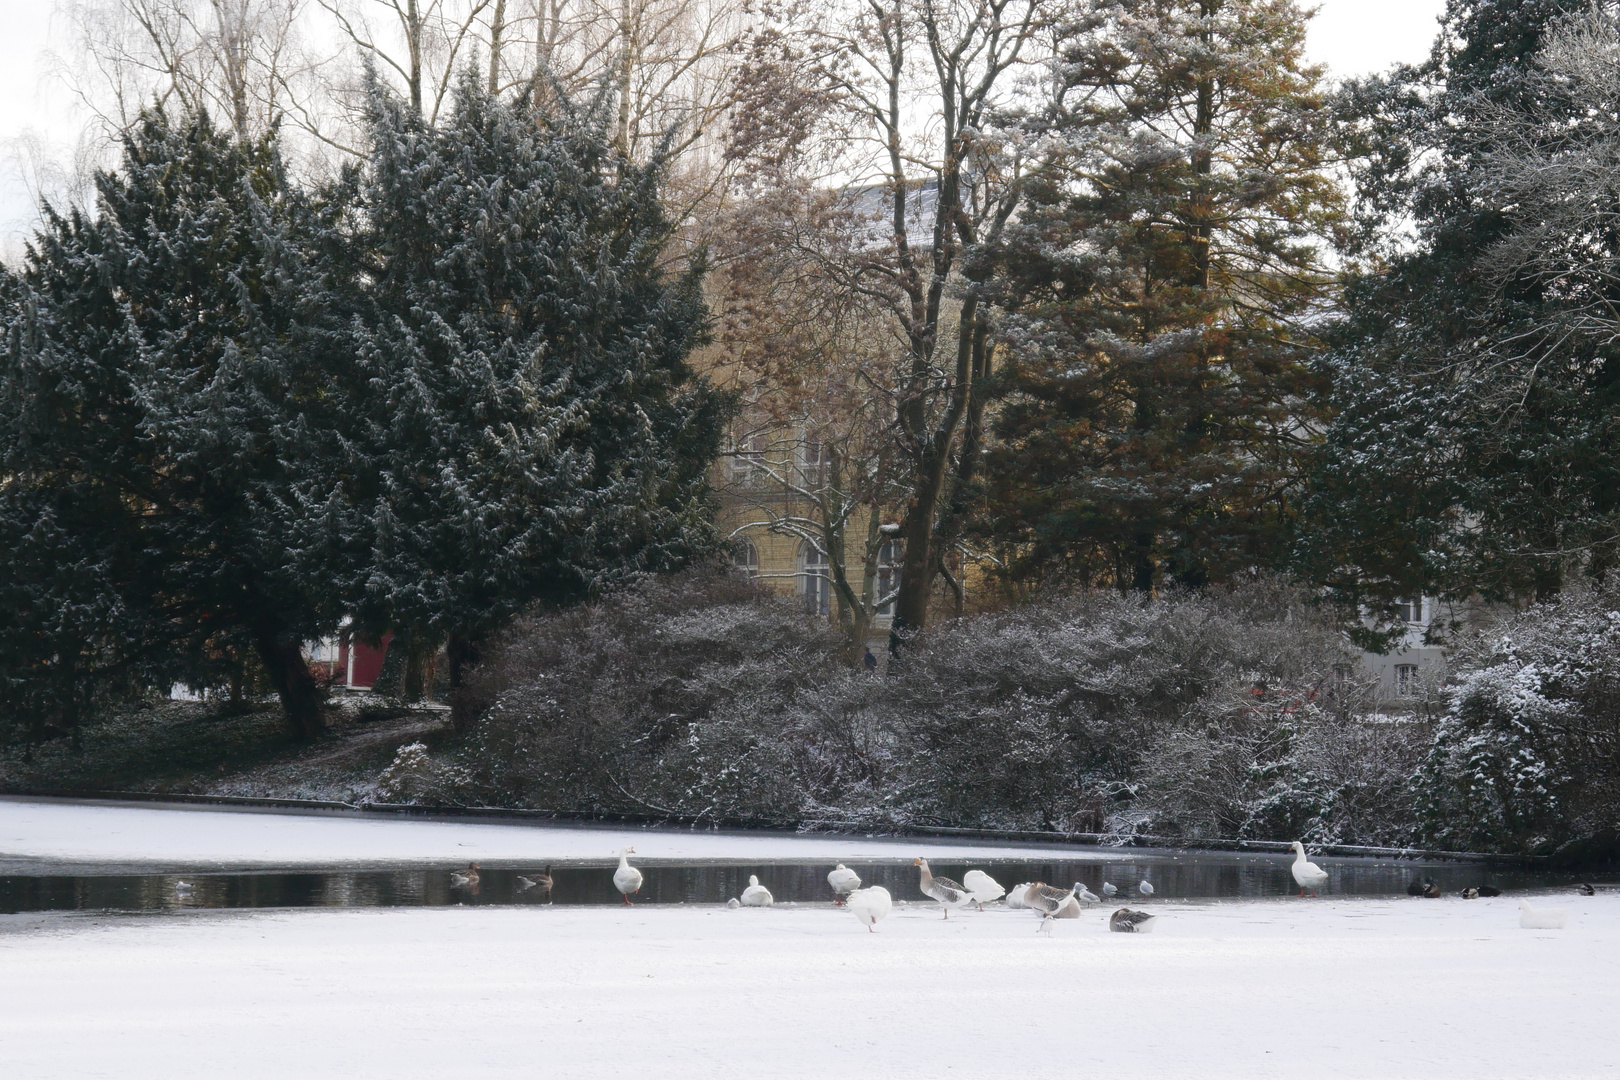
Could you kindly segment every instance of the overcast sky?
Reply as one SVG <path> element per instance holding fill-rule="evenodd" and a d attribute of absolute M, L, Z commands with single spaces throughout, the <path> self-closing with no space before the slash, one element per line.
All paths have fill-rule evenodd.
<path fill-rule="evenodd" d="M 46 55 L 52 44 L 54 0 L 0 0 L 0 253 L 11 253 L 33 219 L 32 198 L 16 162 L 17 140 L 28 133 L 63 150 L 72 145 L 82 122 L 59 82 L 50 77 Z M 1310 32 L 1311 58 L 1328 66 L 1333 74 L 1343 76 L 1384 69 L 1395 62 L 1414 62 L 1426 56 L 1445 0 L 1317 0 L 1319 12 Z"/>

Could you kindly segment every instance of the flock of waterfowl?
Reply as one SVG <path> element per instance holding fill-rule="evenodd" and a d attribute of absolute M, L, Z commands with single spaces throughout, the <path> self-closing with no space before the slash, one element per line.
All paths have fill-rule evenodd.
<path fill-rule="evenodd" d="M 913 861 L 919 873 L 918 890 L 938 903 L 946 920 L 951 911 L 1002 901 L 1007 908 L 1030 910 L 1042 919 L 1037 932 L 1049 933 L 1053 919 L 1079 919 L 1083 910 L 1118 895 L 1121 889 L 1105 880 L 1100 897 L 1079 881 L 1066 889 L 1039 882 L 1024 882 L 1008 890 L 982 869 L 968 870 L 961 883 L 933 874 L 925 857 Z M 892 911 L 893 898 L 883 886 L 862 887 L 860 876 L 840 862 L 826 877 L 836 905 L 847 908 L 870 931 Z M 1319 894 L 1330 875 L 1308 859 L 1302 844 L 1296 841 L 1291 846 L 1296 856 L 1290 868 L 1301 897 Z M 1123 906 L 1108 916 L 1108 927 L 1113 932 L 1144 933 L 1152 931 L 1157 915 Z M 635 848 L 622 849 L 612 880 L 627 906 L 643 884 L 643 874 L 627 861 Z M 1527 900 L 1520 900 L 1521 927 L 1533 929 L 1562 929 L 1567 921 L 1567 909 L 1534 909 Z M 771 892 L 753 875 L 740 897 L 729 900 L 726 907 L 767 907 L 775 904 Z M 520 890 L 549 895 L 553 884 L 549 865 L 544 872 L 517 876 Z M 467 869 L 450 873 L 451 886 L 478 890 L 480 864 L 470 863 Z M 1406 888 L 1409 896 L 1435 898 L 1444 895 L 1431 879 L 1415 880 Z M 1463 899 L 1501 896 L 1499 888 L 1483 884 L 1459 891 Z M 1152 897 L 1155 889 L 1146 876 L 1133 887 L 1140 898 Z M 1594 886 L 1583 884 L 1576 887 L 1583 895 L 1594 895 Z M 180 891 L 189 889 L 188 883 L 180 882 Z"/>

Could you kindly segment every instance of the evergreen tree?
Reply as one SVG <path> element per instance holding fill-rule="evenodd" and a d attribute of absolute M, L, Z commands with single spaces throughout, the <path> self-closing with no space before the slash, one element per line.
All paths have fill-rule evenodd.
<path fill-rule="evenodd" d="M 1612 422 L 1620 397 L 1620 366 L 1611 329 L 1591 334 L 1582 309 L 1613 305 L 1613 286 L 1567 272 L 1578 265 L 1599 266 L 1605 279 L 1620 249 L 1612 226 L 1564 225 L 1566 213 L 1542 213 L 1552 203 L 1588 205 L 1559 158 L 1587 144 L 1617 103 L 1590 110 L 1575 82 L 1541 62 L 1540 52 L 1563 20 L 1590 7 L 1588 0 L 1452 0 L 1429 62 L 1349 86 L 1340 98 L 1340 127 L 1356 177 L 1361 224 L 1346 252 L 1359 262 L 1327 366 L 1336 416 L 1317 461 L 1299 557 L 1310 575 L 1368 603 L 1428 592 L 1512 597 L 1555 593 L 1571 566 L 1601 572 L 1620 556 L 1620 438 Z M 1539 177 L 1559 187 L 1540 202 L 1511 176 L 1527 160 Z M 1536 259 L 1509 258 L 1528 244 L 1537 249 Z M 1613 197 L 1600 190 L 1595 205 L 1607 206 Z"/>
<path fill-rule="evenodd" d="M 1082 581 L 1147 590 L 1167 579 L 1197 585 L 1276 558 L 1291 516 L 1304 430 L 1312 418 L 1309 319 L 1327 297 L 1330 279 L 1321 262 L 1321 238 L 1337 224 L 1341 201 L 1326 171 L 1324 103 L 1319 71 L 1302 60 L 1306 17 L 1293 3 L 1250 0 L 1118 0 L 1066 38 L 1053 107 L 1033 123 L 1052 150 L 1031 179 L 1023 217 L 1002 254 L 1008 352 L 987 486 L 985 532 L 1008 549 L 1015 578 L 1061 573 Z"/>
<path fill-rule="evenodd" d="M 582 108 L 548 97 L 547 111 L 490 96 L 470 74 L 460 84 L 452 117 L 437 128 L 376 84 L 369 91 L 370 150 L 357 182 L 350 250 L 358 260 L 353 340 L 357 472 L 349 482 L 346 539 L 368 567 L 350 595 L 363 627 L 394 630 L 420 651 L 446 640 L 453 707 L 462 723 L 461 678 L 487 636 L 532 603 L 566 603 L 625 575 L 675 566 L 712 544 L 706 472 L 717 454 L 728 402 L 688 368 L 687 355 L 705 336 L 701 257 L 682 275 L 665 271 L 671 227 L 659 204 L 663 159 L 639 166 L 614 149 L 606 100 Z"/>
<path fill-rule="evenodd" d="M 6 281 L 6 334 L 0 365 L 0 536 L 10 564 L 0 592 L 15 618 L 0 637 L 7 700 L 44 724 L 71 724 L 102 691 L 175 679 L 207 682 L 210 658 L 231 650 L 254 649 L 282 700 L 292 733 L 309 738 L 322 728 L 321 704 L 300 645 L 336 623 L 335 597 L 309 574 L 316 530 L 304 496 L 319 488 L 327 391 L 319 350 L 300 327 L 319 325 L 323 290 L 300 256 L 309 217 L 269 141 L 240 144 L 199 115 L 174 120 L 154 109 L 126 134 L 121 169 L 98 176 L 96 211 L 50 212 L 17 277 Z"/>

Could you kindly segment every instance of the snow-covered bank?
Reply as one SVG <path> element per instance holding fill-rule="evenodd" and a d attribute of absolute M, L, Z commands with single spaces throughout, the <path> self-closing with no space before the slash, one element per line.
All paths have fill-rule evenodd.
<path fill-rule="evenodd" d="M 1042 939 L 1025 912 L 960 913 L 944 923 L 931 905 L 903 906 L 872 935 L 830 906 L 731 911 L 714 908 L 392 909 L 100 919 L 78 916 L 0 918 L 0 1076 L 137 1080 L 214 1071 L 241 1078 L 654 1075 L 663 1078 L 1073 1074 L 1168 1077 L 1543 1077 L 1612 1075 L 1619 1065 L 1612 1024 L 1620 999 L 1620 896 L 1559 897 L 1573 914 L 1564 932 L 1520 931 L 1514 899 L 1266 901 L 1152 905 L 1162 915 L 1153 935 L 1107 934 L 1098 910 Z"/>
<path fill-rule="evenodd" d="M 909 858 L 924 848 L 934 857 L 1019 857 L 1043 850 L 1061 851 L 1066 859 L 1091 858 L 1083 849 L 950 843 L 915 840 L 869 840 L 842 836 L 742 835 L 651 829 L 451 823 L 255 812 L 95 805 L 0 797 L 0 858 L 129 864 L 267 866 L 378 864 L 410 860 L 517 860 L 535 862 L 606 858 L 633 844 L 643 859 L 737 859 L 770 860 Z"/>

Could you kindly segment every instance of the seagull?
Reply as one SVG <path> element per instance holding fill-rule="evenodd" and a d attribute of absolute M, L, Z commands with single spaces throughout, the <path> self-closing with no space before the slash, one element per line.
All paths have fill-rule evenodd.
<path fill-rule="evenodd" d="M 960 908 L 974 902 L 974 897 L 965 887 L 950 879 L 932 875 L 927 859 L 917 858 L 913 864 L 920 870 L 919 888 L 926 895 L 941 903 L 944 918 L 948 919 L 948 913 L 951 908 Z"/>
<path fill-rule="evenodd" d="M 1535 910 L 1526 899 L 1521 899 L 1519 904 L 1520 908 L 1520 927 L 1527 929 L 1564 929 L 1567 920 L 1568 910 L 1563 908 Z"/>
<path fill-rule="evenodd" d="M 858 920 L 867 926 L 870 932 L 875 932 L 875 923 L 889 915 L 892 908 L 892 899 L 887 890 L 879 885 L 857 890 L 849 895 L 847 902 L 848 909 L 856 916 Z"/>
<path fill-rule="evenodd" d="M 746 906 L 762 907 L 771 906 L 774 902 L 774 898 L 768 889 L 760 884 L 757 876 L 751 875 L 749 879 L 749 885 L 743 892 L 741 896 L 741 905 Z"/>
<path fill-rule="evenodd" d="M 1311 889 L 1315 895 L 1319 895 L 1319 889 L 1328 881 L 1328 874 L 1317 865 L 1308 861 L 1302 844 L 1296 840 L 1290 845 L 1297 856 L 1291 868 L 1293 876 L 1300 889 L 1299 895 L 1303 897 L 1307 888 Z"/>
<path fill-rule="evenodd" d="M 1118 888 L 1109 882 L 1105 881 L 1102 886 L 1102 892 L 1104 896 L 1110 898 L 1114 896 L 1118 893 Z"/>
<path fill-rule="evenodd" d="M 1127 933 L 1150 933 L 1157 916 L 1150 913 L 1122 908 L 1111 914 L 1109 921 L 1109 931 Z"/>
<path fill-rule="evenodd" d="M 453 887 L 463 887 L 476 888 L 480 883 L 479 864 L 470 862 L 466 871 L 453 871 L 450 875 L 450 882 Z"/>
<path fill-rule="evenodd" d="M 828 883 L 835 893 L 834 905 L 840 905 L 844 903 L 847 896 L 861 887 L 861 880 L 855 872 L 848 869 L 840 862 L 827 876 Z"/>
<path fill-rule="evenodd" d="M 638 892 L 644 882 L 642 873 L 628 864 L 627 855 L 635 852 L 632 846 L 621 850 L 619 865 L 613 876 L 614 886 L 623 894 L 624 904 L 631 905 L 630 895 Z"/>
<path fill-rule="evenodd" d="M 975 869 L 967 872 L 964 877 L 963 884 L 977 902 L 979 910 L 982 911 L 984 903 L 994 901 L 1005 894 L 1005 889 L 985 872 Z"/>
<path fill-rule="evenodd" d="M 1101 903 L 1101 898 L 1095 894 L 1090 892 L 1082 883 L 1076 882 L 1074 888 L 1074 894 L 1081 903 L 1088 906 Z"/>
<path fill-rule="evenodd" d="M 1144 897 L 1149 897 L 1153 895 L 1155 891 L 1151 883 L 1145 878 L 1138 883 L 1137 888 L 1140 895 Z"/>

